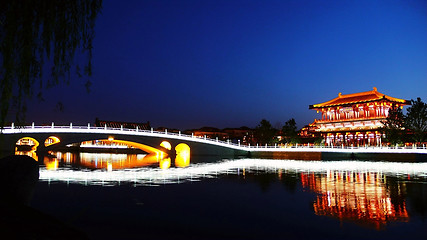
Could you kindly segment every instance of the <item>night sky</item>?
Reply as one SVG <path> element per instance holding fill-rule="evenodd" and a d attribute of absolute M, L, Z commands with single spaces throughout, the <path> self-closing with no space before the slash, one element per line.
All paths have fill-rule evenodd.
<path fill-rule="evenodd" d="M 72 79 L 70 86 L 63 84 L 44 92 L 45 102 L 32 101 L 27 112 L 27 122 L 68 124 L 83 125 L 94 122 L 96 117 L 105 120 L 136 122 L 150 122 L 153 127 L 177 128 L 182 130 L 210 126 L 219 128 L 248 126 L 255 127 L 264 117 L 276 127 L 283 125 L 285 121 L 295 118 L 299 128 L 310 123 L 319 115 L 307 106 L 335 98 L 339 92 L 346 94 L 371 90 L 376 86 L 379 92 L 398 98 L 427 100 L 427 1 L 406 0 L 364 1 L 249 1 L 217 0 L 171 1 L 155 0 L 119 1 L 105 0 L 103 10 L 96 23 L 93 55 L 94 71 L 90 93 L 86 93 L 83 79 Z M 64 111 L 55 111 L 55 105 L 60 100 L 64 105 Z"/>

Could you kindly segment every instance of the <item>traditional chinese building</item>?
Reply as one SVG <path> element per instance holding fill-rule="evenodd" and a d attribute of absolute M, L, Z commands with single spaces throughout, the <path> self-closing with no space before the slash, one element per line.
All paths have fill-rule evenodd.
<path fill-rule="evenodd" d="M 321 119 L 317 119 L 311 124 L 315 129 L 316 133 L 320 134 L 325 139 L 325 143 L 329 145 L 351 145 L 355 146 L 364 145 L 376 145 L 381 144 L 381 134 L 380 130 L 383 125 L 381 122 L 387 118 L 389 110 L 394 106 L 403 108 L 403 106 L 410 104 L 410 101 L 402 99 L 391 97 L 378 92 L 376 87 L 371 91 L 343 95 L 340 92 L 337 97 L 329 101 L 322 103 L 310 105 L 309 109 L 317 110 L 318 113 L 321 113 Z"/>

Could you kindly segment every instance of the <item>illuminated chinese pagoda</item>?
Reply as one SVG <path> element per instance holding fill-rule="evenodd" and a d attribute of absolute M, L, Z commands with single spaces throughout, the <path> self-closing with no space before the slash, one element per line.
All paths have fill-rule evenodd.
<path fill-rule="evenodd" d="M 364 145 L 376 145 L 381 144 L 381 135 L 380 128 L 384 125 L 380 122 L 387 118 L 389 110 L 394 106 L 403 108 L 403 106 L 410 104 L 410 101 L 402 99 L 391 97 L 378 92 L 376 87 L 371 91 L 343 95 L 340 92 L 337 97 L 329 101 L 309 106 L 309 109 L 317 110 L 322 115 L 321 119 L 317 119 L 310 125 L 314 127 L 316 133 L 320 133 L 325 140 L 325 143 L 329 145 L 351 145 L 355 146 Z"/>

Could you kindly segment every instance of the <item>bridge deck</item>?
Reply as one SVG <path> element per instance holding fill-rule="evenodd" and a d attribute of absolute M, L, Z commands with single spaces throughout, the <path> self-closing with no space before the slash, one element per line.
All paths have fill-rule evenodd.
<path fill-rule="evenodd" d="M 69 126 L 27 126 L 18 128 L 13 126 L 4 128 L 0 130 L 2 134 L 9 135 L 22 135 L 31 136 L 31 134 L 38 134 L 43 133 L 52 135 L 61 133 L 78 134 L 104 134 L 134 136 L 154 137 L 168 139 L 180 140 L 190 142 L 195 142 L 205 144 L 218 146 L 230 149 L 249 152 L 320 152 L 343 153 L 408 153 L 427 154 L 427 150 L 425 145 L 417 148 L 399 147 L 386 147 L 382 146 L 372 147 L 346 147 L 310 146 L 304 146 L 302 145 L 289 147 L 276 145 L 272 146 L 250 146 L 233 143 L 229 141 L 223 141 L 216 139 L 212 139 L 205 137 L 202 138 L 179 133 L 163 132 L 121 128 L 93 127 L 88 124 L 88 126 L 74 126 L 70 124 Z"/>

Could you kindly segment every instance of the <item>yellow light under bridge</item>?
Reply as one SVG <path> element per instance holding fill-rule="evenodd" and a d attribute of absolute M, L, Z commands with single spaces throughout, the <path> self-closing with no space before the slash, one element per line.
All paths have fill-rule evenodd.
<path fill-rule="evenodd" d="M 46 139 L 44 145 L 45 143 L 45 147 L 46 147 L 56 144 L 60 142 L 60 139 L 58 137 L 54 136 L 50 136 L 50 137 Z"/>
<path fill-rule="evenodd" d="M 145 152 L 150 153 L 148 154 L 153 153 L 159 156 L 163 156 L 162 157 L 167 155 L 166 153 L 160 150 L 150 146 L 139 143 L 129 141 L 112 139 L 113 138 L 109 138 L 108 141 L 113 143 L 118 143 L 123 144 L 134 147 L 140 149 Z M 108 140 L 100 140 L 102 141 L 106 141 Z"/>
<path fill-rule="evenodd" d="M 179 143 L 175 148 L 176 152 L 175 166 L 180 167 L 185 167 L 189 166 L 190 162 L 190 148 L 187 144 L 183 143 Z"/>
<path fill-rule="evenodd" d="M 162 141 L 160 144 L 160 146 L 166 149 L 171 150 L 172 148 L 171 144 L 167 141 Z"/>
<path fill-rule="evenodd" d="M 35 139 L 31 137 L 24 137 L 20 139 L 16 142 L 16 145 L 23 146 L 31 146 L 31 151 L 36 151 L 38 146 L 39 146 L 39 142 Z M 17 148 L 16 150 L 18 150 Z"/>

